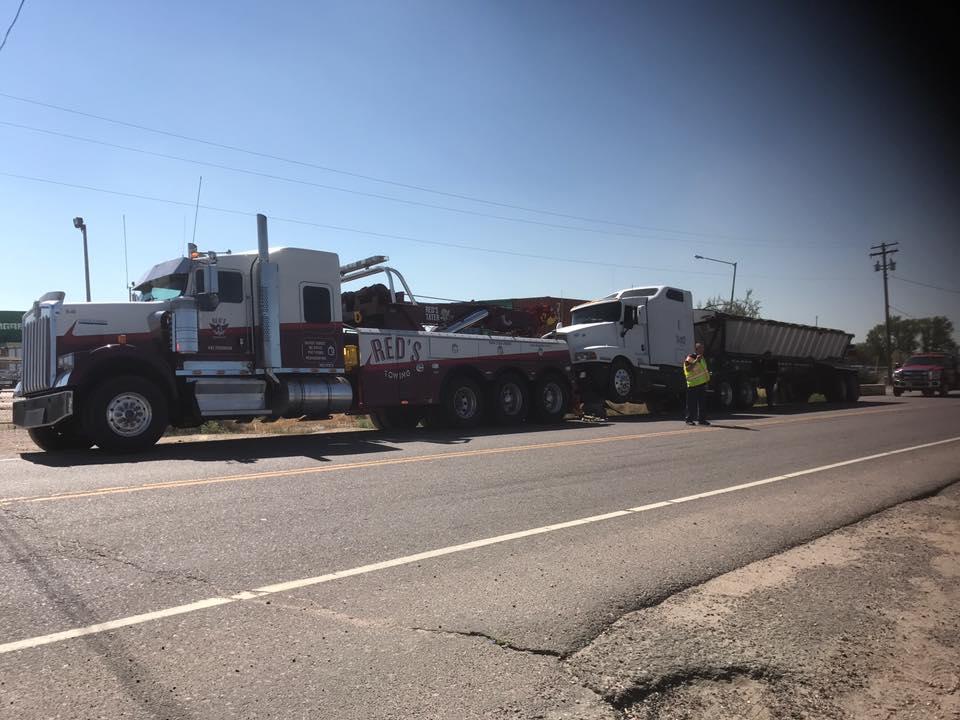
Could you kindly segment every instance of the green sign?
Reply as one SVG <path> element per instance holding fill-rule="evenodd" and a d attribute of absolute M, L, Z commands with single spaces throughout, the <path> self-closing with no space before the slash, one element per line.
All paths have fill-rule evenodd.
<path fill-rule="evenodd" d="M 17 343 L 22 342 L 22 321 L 23 311 L 0 311 L 0 343 Z"/>

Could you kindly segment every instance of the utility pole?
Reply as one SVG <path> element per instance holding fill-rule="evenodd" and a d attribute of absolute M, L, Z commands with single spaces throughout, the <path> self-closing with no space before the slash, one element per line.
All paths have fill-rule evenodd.
<path fill-rule="evenodd" d="M 894 260 L 888 260 L 888 256 L 893 255 L 899 251 L 895 249 L 899 242 L 893 243 L 882 243 L 878 246 L 870 247 L 877 252 L 870 253 L 870 257 L 878 257 L 882 259 L 875 261 L 875 271 L 883 273 L 884 295 L 884 306 L 885 322 L 887 378 L 888 384 L 892 384 L 892 356 L 888 285 L 888 271 L 896 270 L 896 264 Z"/>

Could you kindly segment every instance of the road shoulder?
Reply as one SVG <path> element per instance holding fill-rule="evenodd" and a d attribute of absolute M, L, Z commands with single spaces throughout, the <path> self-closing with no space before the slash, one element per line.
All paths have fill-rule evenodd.
<path fill-rule="evenodd" d="M 662 604 L 625 616 L 593 643 L 567 660 L 568 670 L 628 718 L 648 719 L 711 718 L 957 718 L 960 711 L 960 490 L 959 483 L 930 498 L 906 503 L 802 546 L 745 567 L 673 596 Z"/>

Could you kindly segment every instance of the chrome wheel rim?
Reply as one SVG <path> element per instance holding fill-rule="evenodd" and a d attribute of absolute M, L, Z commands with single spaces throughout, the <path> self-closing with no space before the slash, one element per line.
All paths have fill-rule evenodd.
<path fill-rule="evenodd" d="M 471 387 L 459 387 L 454 394 L 453 401 L 454 410 L 458 418 L 465 420 L 471 419 L 476 415 L 478 407 L 478 399 L 476 394 Z"/>
<path fill-rule="evenodd" d="M 733 401 L 733 389 L 729 383 L 722 383 L 720 387 L 720 396 L 722 407 L 729 407 Z"/>
<path fill-rule="evenodd" d="M 562 409 L 563 397 L 563 389 L 555 382 L 549 382 L 543 388 L 542 401 L 543 399 L 543 409 L 549 414 L 555 414 Z"/>
<path fill-rule="evenodd" d="M 508 416 L 513 416 L 517 415 L 522 411 L 523 405 L 523 396 L 520 388 L 515 382 L 508 382 L 501 385 L 500 392 L 500 406 L 503 413 Z"/>
<path fill-rule="evenodd" d="M 613 383 L 615 390 L 619 396 L 624 397 L 629 396 L 631 389 L 631 380 L 629 371 L 624 368 L 618 368 L 614 373 Z"/>
<path fill-rule="evenodd" d="M 152 422 L 152 407 L 145 397 L 137 393 L 127 392 L 115 396 L 109 403 L 106 410 L 107 425 L 114 434 L 125 437 L 135 437 L 145 432 Z"/>

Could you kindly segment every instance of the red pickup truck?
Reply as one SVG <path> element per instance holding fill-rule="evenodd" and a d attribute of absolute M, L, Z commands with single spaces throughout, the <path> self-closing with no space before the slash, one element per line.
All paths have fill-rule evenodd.
<path fill-rule="evenodd" d="M 956 357 L 946 353 L 923 353 L 911 357 L 893 372 L 893 394 L 898 396 L 907 391 L 919 391 L 928 398 L 938 392 L 942 396 L 947 396 L 950 391 L 960 389 L 960 373 Z"/>

